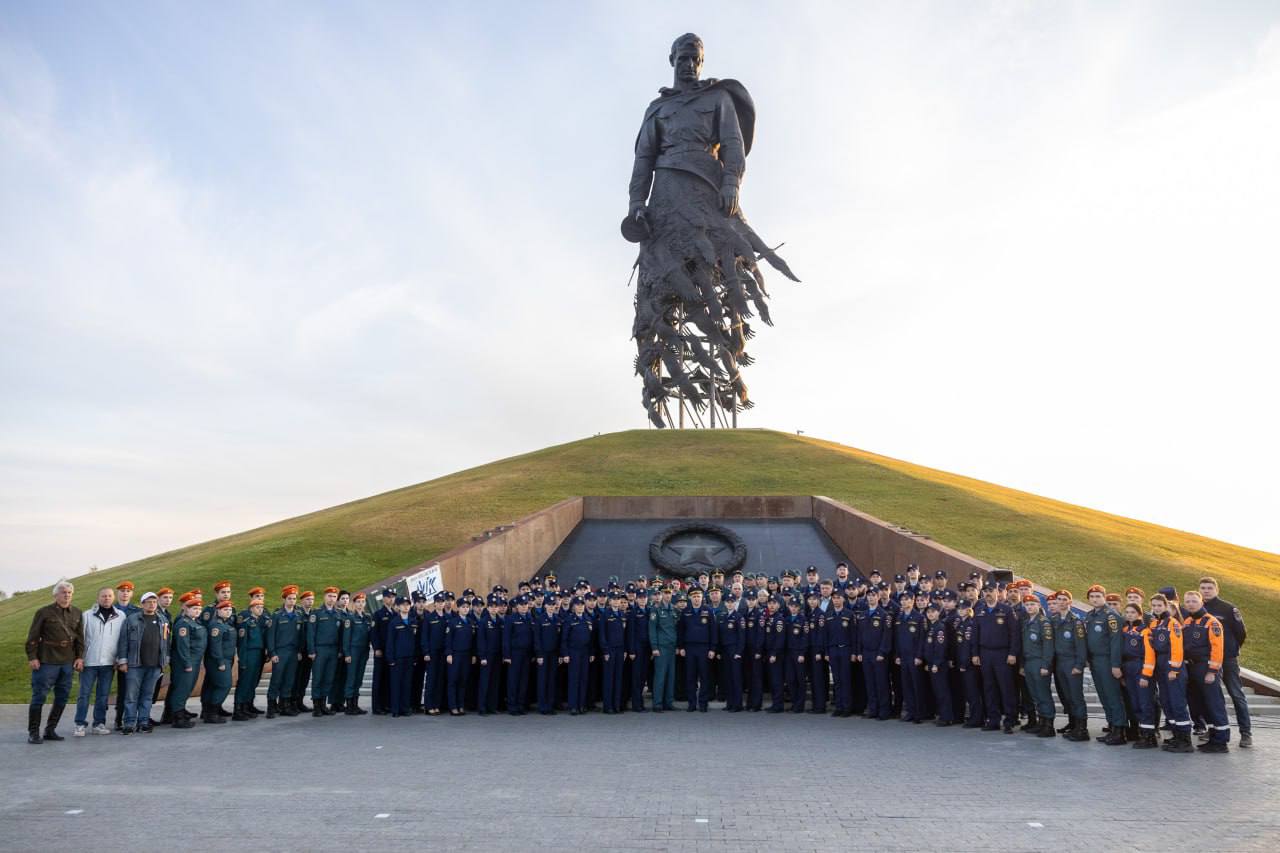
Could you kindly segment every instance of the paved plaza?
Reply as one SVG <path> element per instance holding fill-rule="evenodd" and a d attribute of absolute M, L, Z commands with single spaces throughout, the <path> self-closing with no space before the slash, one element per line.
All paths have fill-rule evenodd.
<path fill-rule="evenodd" d="M 1255 748 L 1224 755 L 1178 755 L 949 728 L 806 715 L 720 712 L 540 717 L 282 718 L 141 735 L 73 738 L 68 714 L 59 730 L 68 740 L 34 747 L 25 742 L 25 706 L 0 708 L 0 850 L 316 849 L 337 843 L 352 850 L 570 850 L 817 851 L 858 849 L 1039 850 L 1060 848 L 1176 850 L 1275 850 L 1280 840 L 1280 731 L 1258 731 Z"/>

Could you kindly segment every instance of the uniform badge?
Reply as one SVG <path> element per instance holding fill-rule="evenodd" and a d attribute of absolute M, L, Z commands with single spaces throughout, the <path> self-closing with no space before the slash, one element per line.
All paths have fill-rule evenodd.
<path fill-rule="evenodd" d="M 1192 639 L 1199 640 L 1202 636 L 1202 632 L 1198 629 L 1193 629 L 1191 632 Z"/>
<path fill-rule="evenodd" d="M 1004 618 L 1001 616 L 997 616 L 996 620 L 996 624 L 999 625 L 1003 625 L 1004 623 Z"/>
<path fill-rule="evenodd" d="M 316 623 L 317 619 L 316 615 L 312 615 L 308 618 L 311 623 Z"/>
<path fill-rule="evenodd" d="M 781 632 L 785 629 L 784 628 L 783 624 L 780 622 L 776 624 L 776 632 Z"/>
<path fill-rule="evenodd" d="M 181 627 L 179 630 L 179 636 L 186 636 L 188 632 L 186 627 Z"/>
<path fill-rule="evenodd" d="M 350 628 L 352 623 L 350 619 L 344 621 L 344 627 L 349 629 Z"/>
<path fill-rule="evenodd" d="M 238 632 L 238 633 L 240 637 L 244 637 L 246 634 L 246 629 L 244 628 L 240 628 Z"/>
<path fill-rule="evenodd" d="M 1029 634 L 1029 636 L 1030 640 L 1034 642 L 1038 640 L 1038 635 L 1034 632 Z"/>
<path fill-rule="evenodd" d="M 1071 630 L 1067 630 L 1063 632 L 1063 640 L 1070 640 L 1072 636 Z"/>
<path fill-rule="evenodd" d="M 1222 632 L 1221 625 L 1217 623 L 1212 624 L 1210 629 L 1212 633 L 1215 637 L 1221 636 Z"/>
<path fill-rule="evenodd" d="M 701 619 L 701 623 L 705 625 L 706 624 L 708 623 L 708 617 L 702 615 Z"/>
<path fill-rule="evenodd" d="M 880 619 L 877 617 L 872 619 L 872 626 L 877 628 L 880 627 Z"/>
<path fill-rule="evenodd" d="M 1100 624 L 1095 624 L 1094 627 L 1095 632 L 1101 633 L 1103 630 L 1103 626 Z"/>
<path fill-rule="evenodd" d="M 908 626 L 909 633 L 915 633 L 916 631 L 916 627 L 914 624 Z"/>
<path fill-rule="evenodd" d="M 219 629 L 215 627 L 211 629 L 210 634 L 213 638 L 219 636 Z"/>

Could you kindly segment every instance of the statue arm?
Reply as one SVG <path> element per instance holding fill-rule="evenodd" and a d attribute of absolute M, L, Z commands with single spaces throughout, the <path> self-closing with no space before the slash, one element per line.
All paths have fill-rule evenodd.
<path fill-rule="evenodd" d="M 647 200 L 650 192 L 658 149 L 656 120 L 653 115 L 647 114 L 636 140 L 634 165 L 629 187 L 629 208 L 632 213 L 643 207 Z"/>
<path fill-rule="evenodd" d="M 721 187 L 739 188 L 745 170 L 746 158 L 744 139 L 733 98 L 727 92 L 721 92 L 717 114 L 717 136 L 720 147 L 719 155 L 723 168 Z"/>

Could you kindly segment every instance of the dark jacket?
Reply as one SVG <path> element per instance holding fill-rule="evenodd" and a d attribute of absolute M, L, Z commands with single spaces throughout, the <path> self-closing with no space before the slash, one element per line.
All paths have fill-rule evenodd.
<path fill-rule="evenodd" d="M 128 615 L 119 638 L 116 655 L 118 663 L 125 663 L 130 667 L 140 667 L 140 656 L 144 625 L 144 615 L 140 609 Z M 159 633 L 159 667 L 163 669 L 168 665 L 170 652 L 170 626 L 158 612 L 156 616 Z"/>
<path fill-rule="evenodd" d="M 55 602 L 36 610 L 28 635 L 26 646 L 28 661 L 38 660 L 42 663 L 57 664 L 68 664 L 83 658 L 85 650 L 82 611 L 74 606 L 62 608 Z"/>

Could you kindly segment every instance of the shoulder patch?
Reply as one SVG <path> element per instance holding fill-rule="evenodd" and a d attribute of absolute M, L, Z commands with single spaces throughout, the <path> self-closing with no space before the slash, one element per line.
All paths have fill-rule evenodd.
<path fill-rule="evenodd" d="M 244 628 L 240 628 L 238 633 L 240 637 L 244 637 L 246 634 L 246 629 Z"/>
<path fill-rule="evenodd" d="M 1113 616 L 1108 616 L 1107 621 L 1108 627 L 1114 632 L 1119 629 L 1118 620 Z"/>
<path fill-rule="evenodd" d="M 221 630 L 216 627 L 212 627 L 210 631 L 211 636 L 219 636 L 219 630 Z"/>
<path fill-rule="evenodd" d="M 1171 633 L 1176 636 L 1181 636 L 1182 632 L 1182 625 L 1175 620 L 1171 620 L 1169 623 Z"/>
<path fill-rule="evenodd" d="M 1222 628 L 1220 623 L 1214 621 L 1210 627 L 1212 632 L 1214 636 L 1222 636 Z"/>
<path fill-rule="evenodd" d="M 188 632 L 186 627 L 181 627 L 179 630 L 179 636 L 186 636 Z"/>
<path fill-rule="evenodd" d="M 316 614 L 315 616 L 314 614 L 309 617 L 309 621 L 314 624 L 317 620 Z"/>
<path fill-rule="evenodd" d="M 344 621 L 344 627 L 349 628 L 350 628 L 352 623 L 350 619 L 348 619 Z"/>

